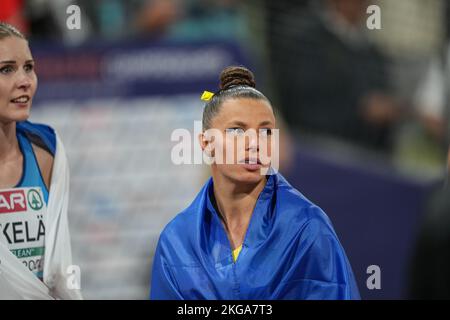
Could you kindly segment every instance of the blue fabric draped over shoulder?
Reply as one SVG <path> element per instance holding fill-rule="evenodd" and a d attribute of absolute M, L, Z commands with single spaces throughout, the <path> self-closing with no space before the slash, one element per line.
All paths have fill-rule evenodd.
<path fill-rule="evenodd" d="M 31 141 L 37 144 L 41 147 L 47 150 L 53 156 L 55 156 L 56 150 L 56 135 L 53 129 L 49 126 L 42 124 L 37 124 L 26 121 L 16 123 L 16 130 L 21 133 L 25 134 Z"/>
<path fill-rule="evenodd" d="M 165 228 L 160 236 L 153 262 L 150 298 L 171 300 L 186 299 L 262 300 L 281 299 L 361 299 L 350 264 L 327 215 L 290 185 L 280 174 L 268 176 L 267 182 L 256 203 L 238 259 L 234 262 L 232 256 L 232 249 L 219 215 L 212 204 L 213 182 L 211 177 L 189 207 L 177 215 Z"/>

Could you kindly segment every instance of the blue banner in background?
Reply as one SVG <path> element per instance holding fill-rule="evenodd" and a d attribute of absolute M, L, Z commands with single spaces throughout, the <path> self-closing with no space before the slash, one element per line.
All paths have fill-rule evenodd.
<path fill-rule="evenodd" d="M 149 43 L 142 42 L 105 45 L 89 45 L 73 48 L 54 45 L 32 45 L 39 82 L 39 89 L 35 98 L 37 102 L 52 99 L 77 99 L 115 97 L 124 97 L 194 93 L 201 94 L 202 90 L 216 91 L 218 87 L 218 76 L 223 67 L 234 64 L 241 64 L 249 66 L 242 49 L 235 43 L 207 43 L 195 44 L 169 43 Z"/>

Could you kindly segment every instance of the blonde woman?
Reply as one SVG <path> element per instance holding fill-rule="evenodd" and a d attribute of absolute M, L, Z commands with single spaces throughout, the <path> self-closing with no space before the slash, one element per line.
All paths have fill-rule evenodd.
<path fill-rule="evenodd" d="M 11 25 L 0 22 L 0 299 L 81 299 L 78 280 L 80 275 L 73 272 L 79 269 L 72 266 L 70 241 L 67 218 L 69 175 L 64 148 L 58 136 L 53 129 L 46 125 L 34 124 L 28 121 L 33 98 L 37 87 L 37 79 L 34 69 L 34 62 L 28 43 L 23 34 Z"/>

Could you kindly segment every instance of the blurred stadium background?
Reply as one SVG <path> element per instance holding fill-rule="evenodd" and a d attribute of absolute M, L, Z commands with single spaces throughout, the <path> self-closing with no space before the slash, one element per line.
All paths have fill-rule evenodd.
<path fill-rule="evenodd" d="M 415 296 L 413 265 L 419 232 L 426 218 L 429 196 L 444 183 L 447 175 L 448 111 L 449 4 L 443 0 L 276 0 L 91 0 L 0 0 L 0 19 L 16 26 L 27 34 L 36 61 L 39 86 L 33 107 L 31 121 L 48 123 L 58 130 L 65 144 L 71 166 L 71 185 L 70 218 L 74 261 L 82 267 L 82 291 L 87 299 L 144 299 L 148 298 L 152 258 L 159 233 L 165 224 L 191 201 L 208 175 L 208 168 L 200 165 L 173 165 L 170 159 L 172 130 L 184 127 L 193 133 L 194 121 L 201 120 L 202 106 L 199 96 L 205 90 L 216 91 L 220 69 L 231 64 L 243 64 L 255 71 L 258 86 L 271 100 L 278 111 L 283 134 L 281 171 L 295 187 L 323 208 L 331 219 L 351 262 L 363 299 L 404 299 Z M 366 26 L 367 8 L 371 3 L 381 7 L 381 30 L 369 30 Z M 66 8 L 72 4 L 81 7 L 81 30 L 68 30 Z M 381 290 L 369 290 L 366 285 L 370 264 L 381 267 Z"/>

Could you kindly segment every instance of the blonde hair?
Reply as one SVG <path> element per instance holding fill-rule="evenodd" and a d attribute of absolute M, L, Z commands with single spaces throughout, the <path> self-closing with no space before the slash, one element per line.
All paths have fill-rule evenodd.
<path fill-rule="evenodd" d="M 7 23 L 3 22 L 0 21 L 0 40 L 9 37 L 13 37 L 13 36 L 26 40 L 25 36 L 17 29 L 13 26 Z"/>

